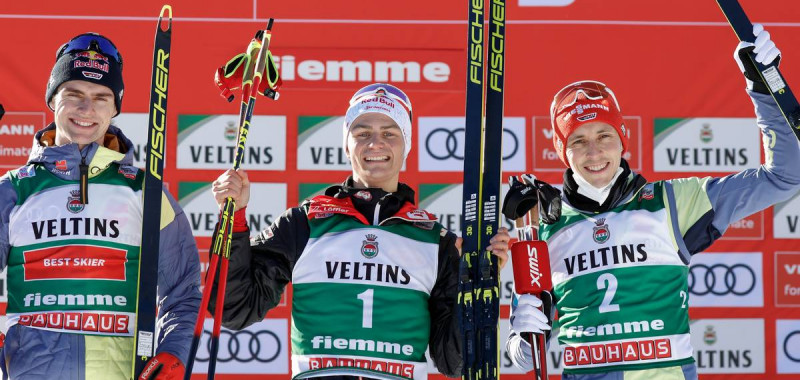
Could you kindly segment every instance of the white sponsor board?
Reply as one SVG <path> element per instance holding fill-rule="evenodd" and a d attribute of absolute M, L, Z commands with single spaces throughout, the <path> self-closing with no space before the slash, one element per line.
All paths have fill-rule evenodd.
<path fill-rule="evenodd" d="M 188 182 L 180 182 L 179 187 L 179 202 L 189 220 L 194 236 L 200 236 L 207 237 L 212 236 L 214 229 L 219 217 L 219 209 L 213 196 L 210 183 Z M 251 183 L 251 197 L 247 207 L 247 215 L 251 236 L 254 236 L 270 224 L 286 210 L 287 196 L 287 185 L 282 183 Z"/>
<path fill-rule="evenodd" d="M 689 287 L 689 306 L 694 307 L 764 307 L 763 286 L 764 282 L 762 253 L 758 252 L 750 253 L 715 253 L 708 252 L 695 255 L 691 259 L 688 283 Z"/>
<path fill-rule="evenodd" d="M 760 133 L 754 118 L 690 118 L 686 119 L 656 119 L 654 123 L 654 172 L 737 172 L 747 168 L 754 168 L 760 165 Z"/>
<path fill-rule="evenodd" d="M 350 171 L 351 166 L 343 148 L 343 127 L 344 117 L 301 117 L 298 121 L 299 129 L 297 155 L 297 168 L 301 170 Z"/>
<path fill-rule="evenodd" d="M 776 320 L 776 339 L 777 365 L 777 374 L 800 374 L 800 320 Z"/>
<path fill-rule="evenodd" d="M 239 331 L 222 328 L 219 340 L 216 369 L 216 374 L 286 374 L 288 379 L 289 369 L 289 360 L 290 343 L 288 337 L 288 319 L 265 319 Z M 210 338 L 213 325 L 213 319 L 207 318 L 204 323 L 204 331 L 200 341 L 192 373 L 196 374 L 200 373 L 204 374 L 208 373 Z"/>
<path fill-rule="evenodd" d="M 699 374 L 754 373 L 765 373 L 765 354 L 764 319 L 702 319 L 690 321 L 691 343 L 694 349 L 694 355 Z"/>
<path fill-rule="evenodd" d="M 774 206 L 773 219 L 773 237 L 778 238 L 795 239 L 800 238 L 800 193 L 785 202 L 779 203 Z"/>
<path fill-rule="evenodd" d="M 178 115 L 177 169 L 217 169 L 224 170 L 232 167 L 237 149 L 238 115 Z M 286 116 L 258 116 L 254 115 L 251 120 L 242 160 L 241 167 L 249 171 L 258 170 L 286 170 Z"/>
<path fill-rule="evenodd" d="M 424 172 L 436 171 L 451 172 L 463 172 L 463 163 L 465 139 L 464 117 L 419 117 L 418 122 L 418 131 L 416 141 L 419 163 L 419 171 Z M 525 117 L 504 117 L 503 122 L 503 141 L 502 154 L 503 158 L 502 169 L 506 171 L 517 172 L 526 172 L 526 159 L 527 153 Z"/>
<path fill-rule="evenodd" d="M 134 166 L 140 168 L 144 168 L 146 163 L 147 142 L 148 118 L 148 113 L 122 113 L 113 119 L 112 125 L 119 127 L 125 136 L 129 138 L 133 144 L 133 150 Z M 167 162 L 168 157 L 174 148 L 167 145 L 164 150 L 164 161 Z M 166 129 L 174 128 L 175 126 L 168 124 Z"/>

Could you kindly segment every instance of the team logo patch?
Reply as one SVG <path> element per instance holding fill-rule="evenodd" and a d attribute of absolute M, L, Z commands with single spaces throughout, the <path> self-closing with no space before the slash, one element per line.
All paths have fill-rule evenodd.
<path fill-rule="evenodd" d="M 23 167 L 18 170 L 17 176 L 19 179 L 26 178 L 34 177 L 35 175 L 35 170 L 33 165 L 30 165 Z"/>
<path fill-rule="evenodd" d="M 71 190 L 67 202 L 66 207 L 68 211 L 75 214 L 79 213 L 85 209 L 85 205 L 80 202 L 80 190 Z"/>
<path fill-rule="evenodd" d="M 577 120 L 582 122 L 595 119 L 597 117 L 597 113 L 588 113 L 590 114 L 583 115 L 576 118 Z"/>
<path fill-rule="evenodd" d="M 67 162 L 66 160 L 60 160 L 55 163 L 55 168 L 58 170 L 65 171 L 68 169 Z"/>
<path fill-rule="evenodd" d="M 654 197 L 654 192 L 653 185 L 651 184 L 647 184 L 642 190 L 640 195 L 639 200 L 652 200 Z"/>
<path fill-rule="evenodd" d="M 317 219 L 321 219 L 328 218 L 334 215 L 334 213 L 326 212 L 328 213 L 318 213 L 314 214 L 314 218 Z"/>
<path fill-rule="evenodd" d="M 138 169 L 134 167 L 126 166 L 120 166 L 118 172 L 118 173 L 122 174 L 125 178 L 131 179 L 135 179 Z"/>
<path fill-rule="evenodd" d="M 608 226 L 605 222 L 605 218 L 599 218 L 595 223 L 596 225 L 593 229 L 593 239 L 597 244 L 602 244 L 608 241 L 610 237 L 610 231 Z"/>
<path fill-rule="evenodd" d="M 363 191 L 358 191 L 358 192 L 354 194 L 354 197 L 362 199 L 366 201 L 370 201 L 372 198 L 372 196 L 370 192 L 366 190 L 361 190 Z"/>
<path fill-rule="evenodd" d="M 377 256 L 379 252 L 378 243 L 376 240 L 377 236 L 373 234 L 367 234 L 366 239 L 362 243 L 361 252 L 364 257 L 371 259 Z"/>
<path fill-rule="evenodd" d="M 103 75 L 103 74 L 92 72 L 86 71 L 82 71 L 82 75 L 87 78 L 91 79 L 98 80 L 102 79 Z"/>

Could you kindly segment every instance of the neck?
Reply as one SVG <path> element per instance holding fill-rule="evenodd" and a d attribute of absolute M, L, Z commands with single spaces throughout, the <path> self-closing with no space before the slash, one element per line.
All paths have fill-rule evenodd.
<path fill-rule="evenodd" d="M 398 180 L 380 181 L 368 181 L 362 178 L 357 177 L 355 173 L 353 175 L 353 188 L 379 188 L 389 193 L 397 192 L 398 187 Z"/>
<path fill-rule="evenodd" d="M 622 167 L 618 167 L 615 174 L 608 183 L 601 187 L 597 187 L 585 180 L 578 172 L 573 170 L 573 178 L 578 186 L 578 193 L 587 197 L 597 202 L 598 204 L 602 205 L 608 197 L 614 184 L 623 171 Z"/>

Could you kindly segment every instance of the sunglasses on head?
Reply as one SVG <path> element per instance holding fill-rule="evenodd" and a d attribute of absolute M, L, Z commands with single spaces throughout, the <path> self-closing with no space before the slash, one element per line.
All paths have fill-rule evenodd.
<path fill-rule="evenodd" d="M 610 98 L 614 103 L 617 109 L 621 109 L 614 94 L 604 83 L 596 81 L 579 81 L 566 86 L 559 91 L 554 98 L 559 101 L 561 110 L 572 105 L 579 100 L 579 95 L 583 94 L 584 98 L 591 100 L 598 100 L 606 98 Z M 574 96 L 569 102 L 561 102 L 560 100 L 565 96 Z"/>
<path fill-rule="evenodd" d="M 364 87 L 357 91 L 352 97 L 349 104 L 352 105 L 366 97 L 379 95 L 388 97 L 399 102 L 408 112 L 410 120 L 412 117 L 412 108 L 410 100 L 406 94 L 403 91 L 396 87 L 388 84 L 376 83 Z"/>
<path fill-rule="evenodd" d="M 121 65 L 123 63 L 121 54 L 110 40 L 103 36 L 95 33 L 86 33 L 75 37 L 60 47 L 57 54 L 56 59 L 60 58 L 62 55 L 80 51 L 94 51 L 108 57 L 113 59 Z"/>

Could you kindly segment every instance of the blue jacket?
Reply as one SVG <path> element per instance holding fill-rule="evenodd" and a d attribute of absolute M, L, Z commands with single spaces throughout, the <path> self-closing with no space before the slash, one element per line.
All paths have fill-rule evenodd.
<path fill-rule="evenodd" d="M 58 332 L 25 326 L 9 321 L 3 356 L 6 373 L 15 379 L 126 379 L 130 377 L 133 357 L 133 338 L 89 335 Z M 157 352 L 167 352 L 186 362 L 201 296 L 199 291 L 200 279 L 199 257 L 187 218 L 169 192 L 165 190 L 162 208 L 157 298 L 159 309 L 157 328 L 159 334 Z M 26 170 L 36 168 L 49 171 L 61 179 L 77 184 L 79 179 L 79 166 L 82 160 L 88 163 L 90 178 L 109 170 L 131 177 L 140 171 L 133 166 L 132 142 L 117 128 L 111 125 L 106 135 L 105 148 L 93 142 L 81 151 L 75 143 L 52 147 L 56 125 L 52 124 L 36 134 Z M 0 178 L 0 269 L 5 269 L 8 263 L 12 240 L 9 234 L 9 218 L 17 203 L 18 195 L 9 172 Z M 89 193 L 89 206 L 93 199 Z M 43 212 L 59 212 L 54 209 Z"/>

